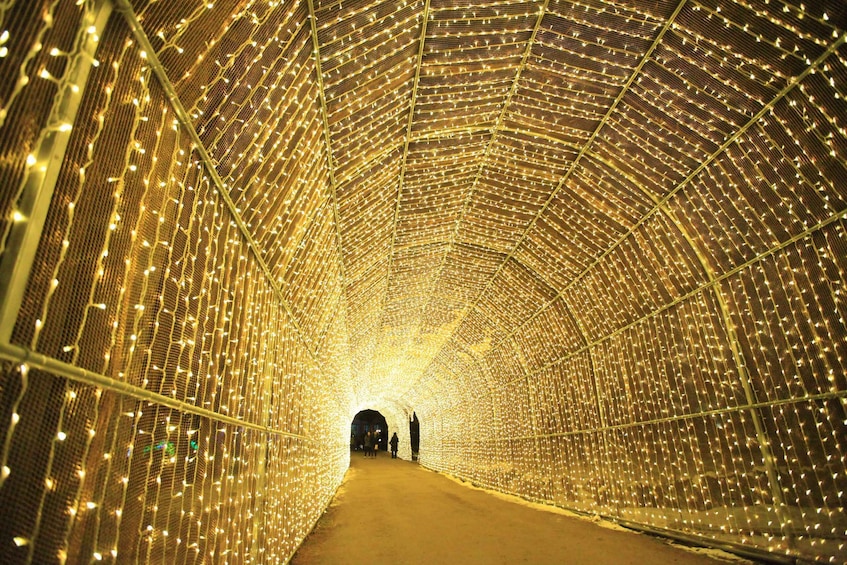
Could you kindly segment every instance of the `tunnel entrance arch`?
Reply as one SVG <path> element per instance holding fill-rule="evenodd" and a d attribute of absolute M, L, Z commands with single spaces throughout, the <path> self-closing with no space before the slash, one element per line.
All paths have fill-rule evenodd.
<path fill-rule="evenodd" d="M 385 451 L 390 435 L 386 419 L 380 412 L 374 410 L 366 409 L 357 413 L 354 417 L 351 423 L 350 444 L 351 451 L 362 451 L 363 447 L 365 434 L 369 432 L 377 438 L 376 449 Z"/>

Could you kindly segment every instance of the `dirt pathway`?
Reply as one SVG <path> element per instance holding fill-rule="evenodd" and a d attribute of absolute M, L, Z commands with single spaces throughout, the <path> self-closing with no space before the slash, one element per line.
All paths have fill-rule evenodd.
<path fill-rule="evenodd" d="M 673 546 L 663 540 L 621 529 L 610 529 L 585 520 L 511 501 L 502 496 L 465 486 L 445 476 L 383 453 L 376 459 L 365 459 L 356 452 L 341 488 L 327 511 L 291 561 L 293 565 L 458 564 L 542 564 L 631 565 L 654 564 L 713 565 L 726 562 Z"/>

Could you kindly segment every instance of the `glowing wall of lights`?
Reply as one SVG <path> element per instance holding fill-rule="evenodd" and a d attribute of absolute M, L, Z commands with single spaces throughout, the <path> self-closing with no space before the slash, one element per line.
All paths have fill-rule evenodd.
<path fill-rule="evenodd" d="M 718 149 L 725 137 L 740 127 L 840 36 L 837 32 L 805 35 L 785 51 L 786 35 L 798 30 L 804 15 L 795 7 L 761 15 L 766 23 L 734 22 L 747 7 L 697 5 L 683 11 L 656 55 L 633 84 L 620 115 L 611 115 L 603 131 L 514 254 L 561 294 L 554 300 L 538 300 L 533 315 L 519 314 L 529 293 L 511 296 L 505 267 L 475 305 L 494 321 L 481 333 L 479 318 L 469 314 L 452 338 L 489 350 L 483 361 L 501 380 L 494 393 L 495 409 L 514 429 L 503 439 L 492 433 L 486 441 L 495 454 L 472 471 L 465 471 L 460 457 L 442 447 L 428 464 L 458 471 L 471 479 L 531 497 L 719 540 L 837 560 L 843 555 L 844 521 L 838 499 L 845 470 L 838 415 L 843 413 L 842 354 L 845 332 L 840 305 L 844 278 L 834 257 L 843 246 L 843 191 L 832 175 L 844 175 L 843 95 L 839 86 L 841 49 L 834 50 L 723 151 Z M 709 60 L 727 45 L 706 36 L 711 19 L 729 30 L 722 41 L 748 33 L 750 49 L 769 31 L 774 58 L 763 65 L 775 76 L 762 78 L 763 87 L 745 84 L 734 93 L 713 79 L 684 80 L 670 52 L 697 41 L 696 57 L 687 61 L 709 70 Z M 763 297 L 741 305 L 729 296 L 726 284 L 752 284 L 770 256 L 790 255 L 795 246 L 810 254 L 804 261 L 788 259 L 780 278 L 757 284 Z M 756 408 L 773 452 L 775 476 L 769 477 L 749 410 L 734 409 L 747 403 L 741 379 L 749 379 L 757 402 L 770 402 L 778 390 L 786 408 Z M 418 410 L 424 426 L 428 417 L 456 418 L 439 426 L 461 429 L 469 417 L 449 411 L 461 395 Z M 434 383 L 444 378 L 454 351 L 445 346 L 422 378 Z M 762 56 L 734 47 L 736 74 Z M 541 479 L 523 471 L 533 458 L 549 470 Z M 737 332 L 743 369 L 733 354 L 727 323 Z M 584 387 L 584 394 L 557 401 L 574 380 Z M 610 470 L 624 456 L 632 459 L 622 478 Z M 702 173 L 687 179 L 683 173 L 708 160 Z M 727 106 L 726 126 L 710 105 Z M 670 189 L 680 194 L 668 196 L 667 213 L 657 205 Z M 517 431 L 531 421 L 535 429 L 522 437 Z M 774 500 L 773 477 L 786 506 Z M 813 514 L 826 516 L 813 524 L 803 523 Z M 726 318 L 715 292 L 733 314 Z M 548 315 L 554 306 L 562 306 L 558 317 Z M 806 395 L 821 394 L 820 400 L 800 400 Z M 594 264 L 594 258 L 611 246 L 611 251 Z M 752 335 L 765 342 L 747 346 Z M 808 25 L 832 21 L 831 14 Z"/>
<path fill-rule="evenodd" d="M 337 350 L 340 332 L 325 336 L 336 323 L 331 296 L 338 296 L 337 283 L 315 293 L 300 293 L 290 306 L 261 265 L 259 249 L 245 235 L 148 64 L 150 54 L 138 49 L 121 16 L 114 14 L 105 30 L 50 206 L 31 275 L 11 341 L 57 361 L 115 381 L 104 389 L 22 364 L 3 364 L 3 502 L 16 510 L 3 523 L 3 560 L 40 562 L 125 561 L 163 562 L 214 561 L 263 562 L 287 559 L 314 523 L 340 480 L 347 462 L 345 395 L 338 376 L 344 367 L 314 353 Z M 32 96 L 9 97 L 8 117 L 15 124 L 49 120 L 50 100 L 71 87 L 53 62 L 72 50 L 73 15 L 46 3 L 38 9 L 13 5 L 8 61 L 28 77 Z M 37 169 L 38 126 L 17 129 L 35 136 L 23 142 L 4 136 L 3 145 L 14 152 L 19 180 Z M 297 215 L 298 233 L 324 233 L 319 199 Z M 320 288 L 318 268 L 292 268 L 287 276 Z M 36 31 L 23 39 L 42 43 L 27 60 L 17 56 L 28 47 L 14 31 L 28 27 Z M 301 245 L 289 263 L 309 264 L 316 248 Z M 303 331 L 288 312 L 319 320 Z M 11 217 L 13 198 L 4 190 L 4 221 Z M 70 11 L 84 15 L 94 4 L 84 3 Z M 341 393 L 328 402 L 323 395 L 331 389 Z M 47 87 L 47 95 L 38 99 L 39 81 Z M 319 254 L 317 260 L 332 264 L 335 260 Z"/>
<path fill-rule="evenodd" d="M 599 2 L 594 0 L 349 2 L 317 1 L 133 2 L 109 20 L 88 85 L 70 84 L 69 74 L 95 2 L 44 2 L 0 7 L 0 100 L 0 183 L 0 258 L 16 252 L 14 235 L 29 219 L 15 206 L 24 180 L 42 167 L 37 151 L 53 131 L 71 135 L 11 341 L 61 364 L 49 370 L 23 365 L 20 349 L 2 366 L 0 428 L 4 440 L 0 498 L 24 509 L 18 522 L 4 522 L 3 556 L 31 555 L 33 561 L 116 560 L 269 562 L 288 558 L 328 500 L 346 465 L 350 416 L 361 403 L 382 410 L 400 431 L 412 409 L 420 417 L 423 464 L 529 498 L 712 541 L 824 561 L 843 561 L 847 536 L 844 407 L 845 177 L 847 173 L 846 12 L 841 4 L 712 0 Z M 57 122 L 50 106 L 74 89 L 83 93 L 75 123 Z M 135 17 L 151 46 L 142 48 L 127 26 Z"/>

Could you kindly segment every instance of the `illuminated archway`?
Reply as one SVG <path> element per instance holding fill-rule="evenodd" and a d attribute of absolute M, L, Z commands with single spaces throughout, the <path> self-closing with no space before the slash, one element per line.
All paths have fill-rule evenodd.
<path fill-rule="evenodd" d="M 372 444 L 375 450 L 386 450 L 387 438 L 391 436 L 386 419 L 380 412 L 374 410 L 366 409 L 358 412 L 354 417 L 351 423 L 351 443 L 354 447 L 354 451 L 361 451 L 364 444 L 364 435 L 370 433 L 376 443 Z"/>
<path fill-rule="evenodd" d="M 420 464 L 508 492 L 713 543 L 803 559 L 845 560 L 847 343 L 845 320 L 847 179 L 847 12 L 843 0 L 812 2 L 754 0 L 605 2 L 499 0 L 487 3 L 370 0 L 247 2 L 108 0 L 10 0 L 0 8 L 0 71 L 0 504 L 20 510 L 1 517 L 0 562 L 144 560 L 147 555 L 284 562 L 326 506 L 348 467 L 350 422 L 363 407 L 378 410 L 400 438 L 400 457 L 412 459 L 409 418 L 420 417 Z"/>

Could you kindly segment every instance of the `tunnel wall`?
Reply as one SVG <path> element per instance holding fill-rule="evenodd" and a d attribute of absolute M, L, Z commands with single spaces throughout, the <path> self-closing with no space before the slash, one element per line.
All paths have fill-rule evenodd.
<path fill-rule="evenodd" d="M 3 440 L 0 506 L 16 510 L 0 517 L 0 561 L 41 563 L 116 560 L 161 562 L 286 561 L 327 504 L 346 467 L 352 393 L 342 361 L 348 348 L 333 212 L 304 5 L 235 18 L 225 10 L 199 10 L 186 18 L 222 31 L 212 37 L 183 36 L 183 15 L 161 3 L 134 2 L 150 29 L 168 30 L 149 47 L 139 45 L 126 14 L 113 13 L 102 25 L 85 19 L 100 3 L 15 2 L 2 14 L 16 29 L 4 45 L 2 94 L 2 273 L 15 283 L 4 287 L 0 431 Z M 845 146 L 843 124 L 845 60 L 842 46 L 748 130 L 689 179 L 674 178 L 671 170 L 635 166 L 657 149 L 619 132 L 597 142 L 629 151 L 629 165 L 586 156 L 574 176 L 638 191 L 655 212 L 572 284 L 562 283 L 574 266 L 546 265 L 553 253 L 521 251 L 508 259 L 503 278 L 463 320 L 452 341 L 403 399 L 421 418 L 421 463 L 526 498 L 732 547 L 824 561 L 844 561 L 847 532 L 845 450 Z M 88 84 L 75 84 L 88 35 L 99 36 Z M 259 67 L 272 60 L 275 82 L 254 93 Z M 565 229 L 544 218 L 527 235 L 531 244 L 548 232 Z M 79 86 L 79 109 L 68 131 L 64 120 Z M 661 201 L 668 178 L 682 188 Z M 569 205 L 565 194 L 549 206 L 552 213 Z M 39 177 L 57 177 L 46 197 Z M 13 269 L 29 256 L 32 274 Z"/>
<path fill-rule="evenodd" d="M 769 34 L 744 37 L 725 19 L 725 30 L 709 29 L 700 38 L 722 35 L 709 43 L 755 64 L 755 73 L 773 73 L 770 93 L 696 54 L 698 50 L 669 40 L 659 48 L 661 65 L 648 62 L 595 142 L 521 240 L 453 336 L 464 348 L 444 347 L 418 386 L 423 464 L 504 492 L 739 551 L 840 563 L 847 559 L 845 373 L 845 236 L 847 137 L 844 127 L 845 53 L 840 33 L 795 39 L 816 42 L 819 56 L 804 72 L 792 68 L 787 57 L 768 59 L 760 44 Z M 583 220 L 612 199 L 621 206 L 616 214 Z M 715 23 L 711 15 L 674 22 L 702 30 Z M 483 400 L 468 392 L 487 382 L 491 393 Z M 707 102 L 690 94 L 694 88 L 717 95 Z M 733 16 L 755 28 L 757 19 L 748 13 Z M 641 206 L 631 228 L 623 216 Z M 450 381 L 473 383 L 450 388 Z M 593 228 L 588 236 L 576 224 Z"/>
<path fill-rule="evenodd" d="M 291 194 L 269 195 L 262 206 L 281 208 L 278 230 L 261 232 L 239 213 L 239 195 L 223 189 L 231 180 L 224 155 L 205 156 L 131 31 L 127 19 L 103 2 L 16 2 L 0 9 L 11 33 L 4 40 L 0 183 L 3 276 L 7 297 L 17 293 L 19 307 L 4 308 L 3 362 L 0 366 L 0 460 L 0 563 L 89 563 L 286 562 L 330 501 L 348 464 L 349 389 L 335 360 L 345 332 L 338 326 L 336 258 L 317 255 L 322 238 L 333 236 L 324 193 L 318 191 L 287 209 L 274 200 Z M 287 238 L 286 257 L 266 256 L 273 237 Z M 90 67 L 89 81 L 77 84 L 79 67 Z M 297 287 L 323 288 L 327 293 L 291 293 Z M 32 274 L 13 270 L 30 258 Z M 181 101 L 193 112 L 188 92 L 182 92 Z"/>
<path fill-rule="evenodd" d="M 827 87 L 844 80 L 843 48 L 827 58 L 825 73 L 812 73 L 688 179 L 664 202 L 657 201 L 653 213 L 572 283 L 557 292 L 553 274 L 538 269 L 520 301 L 503 297 L 496 283 L 456 334 L 498 336 L 484 344 L 478 340 L 474 362 L 454 367 L 460 354 L 446 349 L 424 379 L 433 382 L 484 379 L 491 385 L 491 400 L 475 413 L 497 413 L 496 419 L 468 438 L 467 405 L 476 403 L 464 392 L 446 393 L 420 407 L 423 464 L 505 492 L 734 549 L 833 562 L 845 560 L 847 478 L 845 400 L 845 275 L 847 140 L 828 117 L 844 110 L 843 91 Z M 585 163 L 609 182 L 627 181 L 649 193 L 651 171 L 626 171 L 600 161 Z M 531 267 L 531 257 L 517 253 L 510 266 L 516 274 Z M 646 162 L 651 148 L 626 145 L 636 160 Z M 468 444 L 478 454 L 472 469 L 464 463 Z"/>
<path fill-rule="evenodd" d="M 478 359 L 477 369 L 496 375 L 492 391 L 493 411 L 487 402 L 469 416 L 467 405 L 481 405 L 463 392 L 445 392 L 417 409 L 422 423 L 421 463 L 497 490 L 650 529 L 662 530 L 743 552 L 751 548 L 769 554 L 801 556 L 812 560 L 839 562 L 845 558 L 845 439 L 843 306 L 845 225 L 839 220 L 777 250 L 712 285 L 589 338 L 587 346 L 572 336 L 557 334 L 573 345 L 557 358 L 541 358 L 515 338 Z M 733 351 L 726 324 L 734 328 L 737 351 Z M 473 420 L 478 414 L 497 414 L 487 422 Z M 725 301 L 729 316 L 724 315 L 720 299 Z"/>

